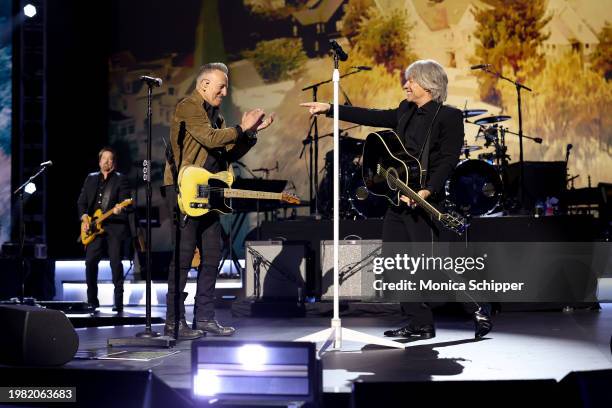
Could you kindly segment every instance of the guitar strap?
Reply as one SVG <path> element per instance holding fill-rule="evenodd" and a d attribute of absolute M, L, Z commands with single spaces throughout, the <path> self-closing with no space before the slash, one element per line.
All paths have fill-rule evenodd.
<path fill-rule="evenodd" d="M 432 129 L 436 118 L 442 106 L 441 102 L 438 106 L 433 118 L 428 129 L 425 141 L 422 147 L 418 158 L 421 163 L 421 174 L 420 181 L 421 187 L 425 187 L 428 170 L 430 150 L 430 142 Z"/>

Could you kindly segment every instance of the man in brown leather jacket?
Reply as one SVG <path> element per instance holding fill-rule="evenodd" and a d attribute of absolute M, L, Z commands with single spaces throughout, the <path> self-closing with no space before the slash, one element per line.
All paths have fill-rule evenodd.
<path fill-rule="evenodd" d="M 273 115 L 266 118 L 263 110 L 257 108 L 243 114 L 241 124 L 227 128 L 219 109 L 228 90 L 228 70 L 224 63 L 210 63 L 201 67 L 197 77 L 195 90 L 188 96 L 179 102 L 176 108 L 171 129 L 172 164 L 167 159 L 164 176 L 164 187 L 167 204 L 171 214 L 178 210 L 175 185 L 176 172 L 184 165 L 199 165 L 212 173 L 227 170 L 231 162 L 240 159 L 256 142 L 256 132 L 268 127 L 273 122 Z M 180 240 L 173 250 L 178 251 L 180 272 L 177 286 L 175 275 L 174 256 L 169 268 L 166 323 L 164 331 L 166 335 L 174 336 L 176 316 L 176 301 L 175 296 L 178 291 L 179 339 L 195 339 L 207 333 L 223 336 L 231 336 L 236 330 L 231 327 L 223 327 L 214 318 L 214 292 L 217 272 L 221 257 L 221 227 L 218 213 L 212 211 L 200 217 L 185 217 L 181 215 Z M 201 260 L 198 276 L 194 312 L 194 329 L 189 328 L 185 320 L 185 309 L 184 304 L 187 294 L 184 290 L 196 246 L 200 246 Z M 174 241 L 176 230 L 174 225 L 173 236 Z"/>

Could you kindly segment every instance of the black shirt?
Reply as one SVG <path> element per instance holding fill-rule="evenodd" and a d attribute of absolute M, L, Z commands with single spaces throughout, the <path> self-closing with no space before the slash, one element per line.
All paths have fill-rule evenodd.
<path fill-rule="evenodd" d="M 408 123 L 403 138 L 404 145 L 410 154 L 420 159 L 422 159 L 421 155 L 426 139 L 427 134 L 430 128 L 439 105 L 436 101 L 430 101 L 417 109 Z"/>
<path fill-rule="evenodd" d="M 225 158 L 225 148 L 218 148 L 216 149 L 208 149 L 208 155 L 204 164 L 204 168 L 209 171 L 215 173 L 227 169 L 228 162 Z M 205 101 L 203 105 L 211 124 L 212 128 L 216 129 L 220 129 L 220 111 L 218 107 L 214 107 Z"/>
<path fill-rule="evenodd" d="M 99 173 L 98 182 L 95 201 L 93 210 L 94 212 L 98 209 L 104 210 L 102 207 L 103 194 L 109 182 L 112 178 L 116 176 L 114 171 L 111 171 L 105 179 L 102 172 Z"/>
<path fill-rule="evenodd" d="M 227 157 L 227 152 L 225 148 L 221 147 L 222 148 L 208 149 L 208 155 L 203 167 L 207 170 L 214 173 L 226 170 L 231 160 Z M 219 129 L 222 122 L 222 119 L 219 107 L 214 107 L 205 101 L 203 105 L 211 124 L 214 129 Z M 254 145 L 257 139 L 256 136 L 256 132 L 249 131 L 244 132 L 240 126 L 236 124 L 236 128 L 238 132 L 238 139 L 239 141 L 244 139 L 250 145 Z"/>

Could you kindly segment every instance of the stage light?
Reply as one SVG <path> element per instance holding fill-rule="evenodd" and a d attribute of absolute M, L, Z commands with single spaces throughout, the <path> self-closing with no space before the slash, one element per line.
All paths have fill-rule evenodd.
<path fill-rule="evenodd" d="M 192 342 L 192 396 L 197 400 L 216 400 L 224 402 L 241 401 L 299 401 L 318 404 L 322 391 L 322 373 L 320 361 L 316 358 L 316 344 L 307 342 L 288 342 L 266 341 L 260 342 L 204 340 Z"/>
<path fill-rule="evenodd" d="M 242 365 L 245 370 L 258 371 L 263 371 L 265 364 L 267 360 L 267 350 L 263 346 L 256 344 L 248 344 L 239 348 L 238 353 L 238 358 Z"/>
<path fill-rule="evenodd" d="M 37 10 L 35 6 L 31 4 L 27 4 L 23 9 L 24 13 L 27 17 L 31 18 L 35 16 L 37 12 Z"/>
<path fill-rule="evenodd" d="M 219 392 L 220 388 L 220 381 L 216 371 L 203 369 L 198 371 L 194 378 L 193 388 L 194 394 L 198 396 L 209 397 L 215 396 Z"/>
<path fill-rule="evenodd" d="M 31 182 L 27 184 L 24 189 L 25 193 L 30 194 L 30 195 L 35 193 L 36 191 L 36 185 L 32 182 Z"/>

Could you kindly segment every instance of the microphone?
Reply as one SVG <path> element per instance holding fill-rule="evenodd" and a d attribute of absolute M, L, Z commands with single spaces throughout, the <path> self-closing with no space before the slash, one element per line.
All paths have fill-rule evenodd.
<path fill-rule="evenodd" d="M 361 201 L 366 199 L 368 197 L 369 193 L 369 192 L 366 187 L 362 186 L 361 186 L 357 188 L 355 194 L 357 199 Z"/>
<path fill-rule="evenodd" d="M 342 61 L 346 61 L 348 58 L 348 54 L 344 52 L 344 51 L 338 43 L 334 40 L 329 40 L 329 43 L 332 49 L 337 55 L 339 60 Z"/>
<path fill-rule="evenodd" d="M 140 79 L 141 80 L 145 82 L 149 85 L 152 86 L 159 87 L 161 86 L 163 82 L 161 78 L 159 78 L 148 76 L 141 76 Z"/>
<path fill-rule="evenodd" d="M 48 167 L 53 165 L 52 161 L 48 160 L 50 161 L 46 161 L 40 164 L 40 167 Z"/>
<path fill-rule="evenodd" d="M 538 137 L 535 137 L 534 140 L 536 143 L 541 144 L 543 141 L 543 139 Z"/>
<path fill-rule="evenodd" d="M 569 152 L 573 147 L 573 145 L 572 144 L 568 144 L 567 147 L 567 152 Z"/>
<path fill-rule="evenodd" d="M 366 66 L 352 66 L 351 68 L 360 70 L 364 70 L 368 71 L 372 70 L 372 67 Z"/>
<path fill-rule="evenodd" d="M 479 65 L 474 65 L 469 68 L 472 70 L 487 68 L 491 66 L 490 64 L 477 64 Z"/>

